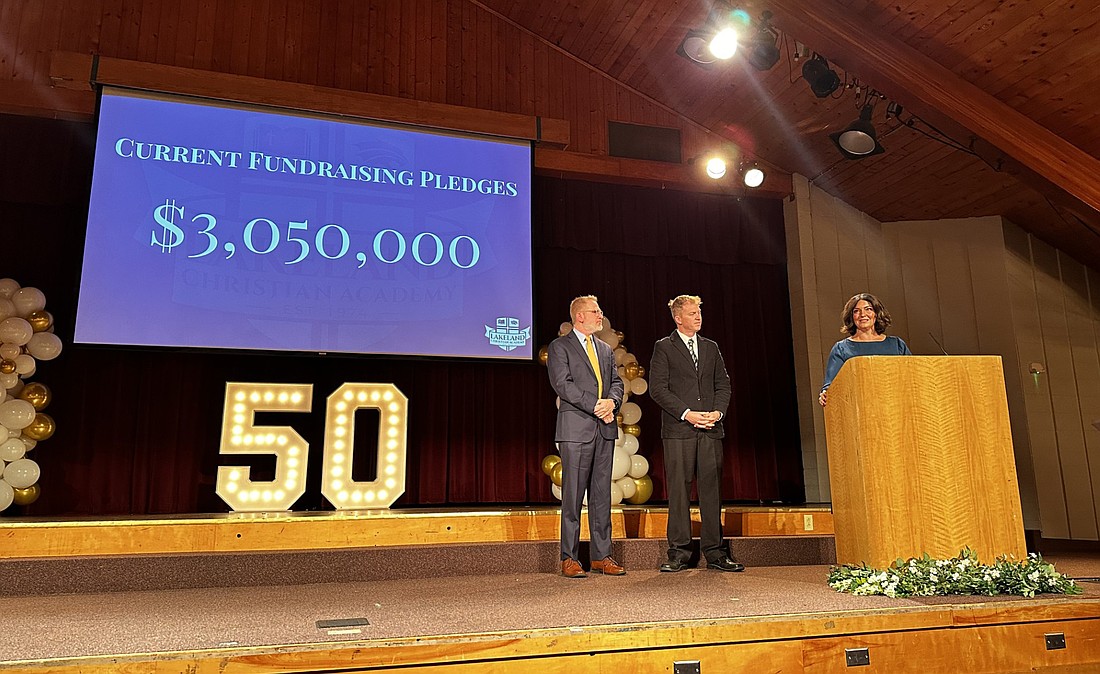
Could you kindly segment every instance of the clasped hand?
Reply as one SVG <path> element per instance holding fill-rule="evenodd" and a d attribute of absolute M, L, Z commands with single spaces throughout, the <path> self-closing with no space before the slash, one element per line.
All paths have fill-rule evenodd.
<path fill-rule="evenodd" d="M 606 423 L 611 423 L 615 421 L 615 417 L 614 413 L 615 407 L 615 402 L 611 399 L 599 399 L 594 407 L 593 414 L 602 421 Z"/>
<path fill-rule="evenodd" d="M 717 411 L 703 412 L 689 411 L 685 417 L 685 421 L 692 424 L 695 428 L 706 429 L 713 428 L 715 424 L 721 419 L 721 413 Z"/>

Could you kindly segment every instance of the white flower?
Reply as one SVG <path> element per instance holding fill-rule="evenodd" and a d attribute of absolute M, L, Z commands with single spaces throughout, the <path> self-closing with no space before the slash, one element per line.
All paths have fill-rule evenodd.
<path fill-rule="evenodd" d="M 1033 582 L 1037 582 L 1039 578 L 1039 574 L 1040 575 L 1038 571 L 1033 571 L 1033 572 L 1027 575 L 1027 578 Z"/>

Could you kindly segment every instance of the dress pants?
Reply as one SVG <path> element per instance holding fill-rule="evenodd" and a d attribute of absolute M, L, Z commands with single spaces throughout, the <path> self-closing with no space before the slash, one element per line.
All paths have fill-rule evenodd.
<path fill-rule="evenodd" d="M 686 562 L 689 558 L 692 529 L 690 514 L 690 496 L 693 473 L 696 477 L 701 520 L 700 542 L 701 552 L 709 563 L 729 554 L 723 546 L 721 522 L 721 481 L 723 454 L 722 440 L 698 432 L 695 437 L 686 439 L 663 438 L 665 475 L 669 501 L 667 534 L 668 540 L 668 557 L 670 561 Z"/>
<path fill-rule="evenodd" d="M 588 512 L 591 549 L 590 556 L 592 560 L 601 560 L 611 555 L 610 493 L 614 440 L 604 438 L 597 434 L 593 441 L 583 443 L 562 441 L 558 443 L 563 465 L 561 525 L 561 559 L 579 559 L 580 514 L 585 491 L 588 491 Z"/>

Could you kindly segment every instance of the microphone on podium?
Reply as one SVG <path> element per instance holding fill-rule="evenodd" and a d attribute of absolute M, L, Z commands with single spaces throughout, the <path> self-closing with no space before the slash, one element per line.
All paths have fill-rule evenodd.
<path fill-rule="evenodd" d="M 950 355 L 931 331 L 927 332 L 936 345 L 942 351 L 943 355 Z"/>

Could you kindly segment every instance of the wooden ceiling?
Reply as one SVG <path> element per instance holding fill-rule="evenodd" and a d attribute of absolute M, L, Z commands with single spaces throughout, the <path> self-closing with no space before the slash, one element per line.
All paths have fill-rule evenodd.
<path fill-rule="evenodd" d="M 1092 197 L 1100 192 L 1100 119 L 1100 14 L 1091 0 L 756 0 L 735 4 L 755 19 L 768 9 L 780 34 L 781 60 L 769 72 L 756 71 L 740 57 L 706 70 L 674 53 L 688 30 L 702 27 L 715 4 L 702 0 L 474 0 L 478 4 L 637 91 L 783 169 L 808 176 L 813 183 L 881 221 L 1002 215 L 1095 268 L 1100 268 L 1100 217 Z M 869 87 L 888 96 L 876 104 L 873 119 L 886 153 L 856 161 L 843 159 L 827 136 L 856 119 Z M 796 41 L 828 58 L 842 78 L 862 86 L 841 89 L 829 98 L 817 99 L 801 76 L 801 60 L 795 60 Z M 920 61 L 938 76 L 936 81 L 917 82 L 897 60 Z M 971 102 L 967 98 L 985 101 L 984 118 L 954 114 Z M 886 120 L 887 101 L 903 102 L 902 115 Z M 960 150 L 929 137 L 944 137 L 933 129 L 942 129 Z M 910 127 L 911 109 L 921 114 Z M 1060 170 L 1065 177 L 1043 178 Z"/>

